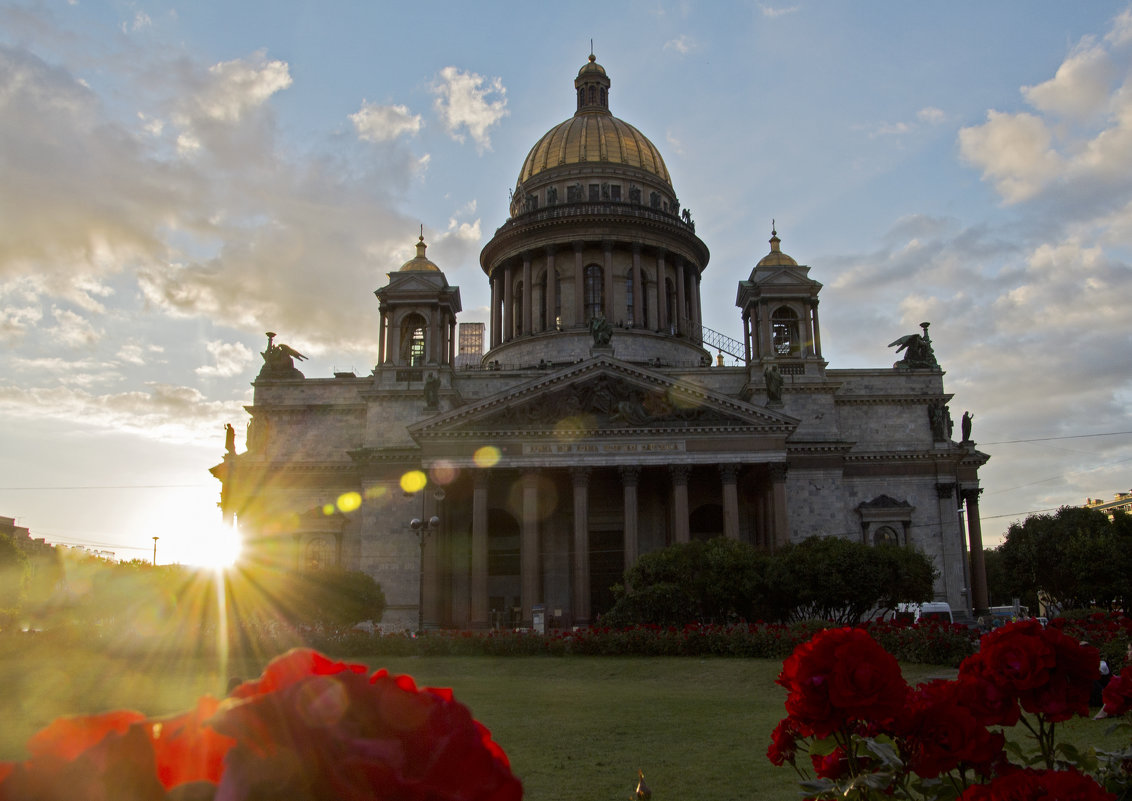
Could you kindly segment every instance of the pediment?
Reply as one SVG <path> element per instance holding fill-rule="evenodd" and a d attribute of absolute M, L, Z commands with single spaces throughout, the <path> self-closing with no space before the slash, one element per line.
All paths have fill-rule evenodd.
<path fill-rule="evenodd" d="M 433 294 L 446 288 L 447 282 L 441 273 L 408 272 L 410 273 L 392 273 L 388 284 L 376 291 L 379 296 L 385 296 L 391 293 L 426 293 Z"/>
<path fill-rule="evenodd" d="M 798 266 L 800 267 L 785 267 L 777 268 L 774 272 L 764 275 L 756 275 L 752 283 L 756 286 L 763 289 L 770 288 L 803 288 L 808 290 L 815 286 L 821 287 L 820 283 L 808 277 L 808 267 Z"/>
<path fill-rule="evenodd" d="M 456 434 L 530 435 L 540 433 L 596 436 L 653 433 L 744 432 L 786 435 L 794 430 L 799 421 L 780 412 L 759 407 L 669 376 L 604 356 L 562 369 L 485 399 L 411 426 L 409 432 L 417 441 Z"/>

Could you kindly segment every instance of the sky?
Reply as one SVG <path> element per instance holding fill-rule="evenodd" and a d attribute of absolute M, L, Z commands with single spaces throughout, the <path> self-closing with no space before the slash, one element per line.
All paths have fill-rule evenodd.
<path fill-rule="evenodd" d="M 461 322 L 487 321 L 488 288 L 477 254 L 507 215 L 508 195 L 530 146 L 574 111 L 573 78 L 592 50 L 611 76 L 610 110 L 645 133 L 662 151 L 678 195 L 712 254 L 701 285 L 706 322 L 731 338 L 742 336 L 735 289 L 767 251 L 772 219 L 787 251 L 821 283 L 822 351 L 831 368 L 887 367 L 897 359 L 887 344 L 928 322 L 955 416 L 974 414 L 973 439 L 992 458 L 981 471 L 983 533 L 989 546 L 1026 515 L 1132 490 L 1132 7 L 1123 2 L 738 2 L 408 3 L 190 2 L 0 2 L 0 513 L 51 542 L 114 551 L 121 558 L 152 558 L 190 562 L 203 533 L 219 523 L 219 484 L 206 471 L 222 459 L 225 422 L 242 434 L 268 330 L 310 358 L 300 366 L 309 378 L 370 371 L 377 359 L 377 289 L 414 251 L 420 225 L 434 260 L 463 295 Z"/>

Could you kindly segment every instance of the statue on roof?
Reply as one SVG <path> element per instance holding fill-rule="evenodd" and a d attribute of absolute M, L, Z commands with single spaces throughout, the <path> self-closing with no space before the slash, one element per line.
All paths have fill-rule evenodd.
<path fill-rule="evenodd" d="M 784 378 L 777 364 L 772 363 L 764 368 L 764 378 L 766 386 L 767 396 L 769 404 L 778 405 L 782 405 L 782 395 L 784 382 Z"/>
<path fill-rule="evenodd" d="M 264 362 L 258 377 L 272 379 L 304 378 L 303 374 L 294 366 L 294 359 L 306 361 L 307 357 L 285 344 L 273 342 L 276 334 L 272 332 L 267 332 L 268 342 L 266 350 L 261 352 Z"/>
<path fill-rule="evenodd" d="M 929 322 L 921 323 L 922 334 L 912 334 L 903 336 L 888 345 L 888 347 L 897 347 L 897 353 L 904 351 L 904 358 L 893 364 L 893 368 L 904 369 L 939 369 L 939 365 L 936 359 L 928 332 Z"/>

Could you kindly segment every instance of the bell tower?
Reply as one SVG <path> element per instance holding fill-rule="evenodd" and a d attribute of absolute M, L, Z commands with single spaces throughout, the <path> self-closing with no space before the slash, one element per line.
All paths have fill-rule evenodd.
<path fill-rule="evenodd" d="M 818 314 L 818 296 L 823 284 L 808 277 L 809 267 L 798 263 L 780 249 L 780 240 L 772 223 L 771 250 L 753 269 L 748 280 L 739 282 L 736 303 L 742 313 L 747 363 L 762 369 L 775 363 L 783 374 L 799 376 L 819 372 L 825 365 L 822 355 Z"/>
<path fill-rule="evenodd" d="M 456 316 L 461 310 L 459 287 L 450 286 L 440 268 L 425 256 L 426 246 L 422 233 L 416 246 L 417 255 L 402 265 L 398 271 L 389 273 L 389 284 L 375 291 L 380 303 L 379 367 L 414 368 L 454 367 L 456 352 Z"/>

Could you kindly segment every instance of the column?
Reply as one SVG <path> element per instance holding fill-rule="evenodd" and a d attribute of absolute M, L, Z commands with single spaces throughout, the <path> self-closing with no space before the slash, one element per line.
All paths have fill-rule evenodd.
<path fill-rule="evenodd" d="M 585 319 L 584 298 L 585 298 L 583 254 L 584 242 L 576 240 L 573 244 L 575 255 L 575 270 L 574 293 L 575 317 L 575 326 L 583 327 L 588 323 Z"/>
<path fill-rule="evenodd" d="M 762 340 L 762 345 L 760 349 L 760 356 L 767 357 L 774 357 L 777 355 L 774 347 L 770 317 L 771 311 L 769 307 L 764 305 L 761 308 L 762 315 L 759 326 Z"/>
<path fill-rule="evenodd" d="M 622 466 L 620 470 L 623 488 L 623 534 L 624 570 L 628 570 L 636 562 L 639 555 L 639 533 L 638 486 L 640 471 L 640 466 Z"/>
<path fill-rule="evenodd" d="M 537 469 L 531 469 L 524 472 L 521 477 L 522 509 L 520 556 L 521 601 L 523 624 L 529 626 L 532 618 L 532 606 L 540 601 L 540 578 L 541 558 L 539 546 L 538 503 L 538 488 L 539 474 Z"/>
<path fill-rule="evenodd" d="M 641 247 L 639 243 L 634 243 L 632 247 L 632 279 L 634 292 L 633 303 L 633 318 L 632 322 L 634 327 L 647 328 L 647 322 L 642 312 L 645 289 L 643 283 L 640 262 L 640 253 Z"/>
<path fill-rule="evenodd" d="M 514 283 L 511 268 L 508 266 L 503 269 L 503 280 L 504 284 L 503 301 L 503 332 L 502 341 L 508 341 L 514 337 Z"/>
<path fill-rule="evenodd" d="M 379 320 L 379 344 L 378 365 L 384 364 L 385 360 L 387 332 L 388 323 L 387 322 L 387 315 L 385 311 L 381 309 Z"/>
<path fill-rule="evenodd" d="M 677 301 L 676 318 L 677 334 L 685 334 L 687 326 L 686 313 L 685 315 L 686 306 L 685 299 L 686 295 L 685 280 L 685 269 L 683 259 L 678 256 L 675 264 Z"/>
<path fill-rule="evenodd" d="M 573 622 L 577 625 L 588 624 L 590 617 L 590 587 L 588 529 L 588 483 L 590 468 L 576 467 L 571 469 L 573 492 L 574 551 L 572 593 L 573 609 Z"/>
<path fill-rule="evenodd" d="M 532 331 L 532 316 L 534 295 L 531 277 L 532 272 L 531 265 L 531 256 L 529 252 L 523 252 L 523 275 L 522 318 L 522 332 L 529 335 Z"/>
<path fill-rule="evenodd" d="M 770 464 L 771 484 L 771 507 L 770 512 L 773 522 L 771 537 L 774 549 L 789 544 L 790 536 L 787 512 L 786 481 L 787 467 L 785 463 Z"/>
<path fill-rule="evenodd" d="M 674 541 L 678 543 L 686 543 L 690 541 L 688 490 L 687 483 L 690 467 L 686 465 L 670 465 L 669 470 L 672 482 L 673 498 L 674 528 Z"/>
<path fill-rule="evenodd" d="M 656 302 L 657 330 L 666 332 L 668 324 L 667 315 L 667 304 L 665 288 L 666 284 L 665 251 L 661 249 L 657 253 L 656 268 Z"/>
<path fill-rule="evenodd" d="M 555 260 L 555 250 L 554 246 L 547 246 L 546 251 L 546 295 L 545 300 L 546 308 L 545 312 L 546 330 L 554 330 L 556 326 L 557 286 Z"/>
<path fill-rule="evenodd" d="M 470 621 L 472 628 L 489 628 L 488 563 L 489 544 L 488 535 L 488 493 L 490 472 L 486 469 L 477 469 L 474 474 L 473 493 L 471 559 L 470 604 Z"/>
<path fill-rule="evenodd" d="M 612 259 L 612 242 L 606 240 L 603 244 L 603 310 L 606 318 L 611 325 L 616 325 L 617 319 L 614 298 L 614 283 Z"/>
<path fill-rule="evenodd" d="M 737 477 L 739 465 L 732 464 L 719 466 L 722 485 L 723 527 L 725 537 L 734 540 L 739 540 L 739 517 L 737 483 Z"/>
<path fill-rule="evenodd" d="M 691 314 L 695 341 L 699 344 L 702 343 L 702 322 L 701 311 L 700 282 L 701 278 L 698 267 L 692 264 L 691 282 L 690 286 L 691 292 Z"/>
<path fill-rule="evenodd" d="M 744 340 L 744 349 L 745 363 L 748 367 L 751 362 L 751 334 L 750 317 L 748 312 L 744 311 L 742 316 Z"/>
<path fill-rule="evenodd" d="M 493 349 L 502 343 L 502 302 L 501 271 L 497 269 L 493 275 L 490 283 L 491 289 L 491 320 L 490 345 Z"/>
<path fill-rule="evenodd" d="M 440 332 L 437 319 L 438 315 L 436 311 L 429 315 L 428 326 L 428 339 L 427 346 L 426 363 L 431 364 L 435 364 L 439 361 L 440 347 Z"/>
<path fill-rule="evenodd" d="M 818 358 L 821 358 L 821 352 L 820 329 L 818 314 L 818 298 L 813 298 L 812 305 L 813 335 L 815 354 Z"/>
<path fill-rule="evenodd" d="M 962 497 L 966 505 L 966 512 L 971 562 L 971 582 L 972 600 L 975 618 L 989 613 L 988 592 L 978 499 L 982 488 L 962 489 Z"/>

